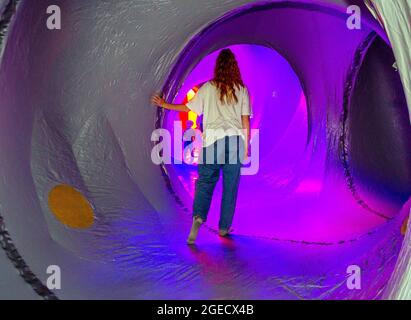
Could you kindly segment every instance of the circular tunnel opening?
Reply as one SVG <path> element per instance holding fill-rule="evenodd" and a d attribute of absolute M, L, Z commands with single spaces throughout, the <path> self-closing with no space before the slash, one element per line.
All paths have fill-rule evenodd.
<path fill-rule="evenodd" d="M 253 108 L 253 114 L 251 128 L 255 130 L 251 139 L 258 139 L 260 146 L 258 156 L 253 159 L 258 167 L 257 173 L 249 176 L 243 175 L 239 194 L 237 208 L 235 229 L 244 234 L 255 234 L 262 233 L 269 235 L 273 224 L 272 219 L 276 219 L 275 213 L 282 210 L 266 210 L 273 208 L 273 203 L 278 202 L 292 192 L 301 195 L 320 192 L 321 186 L 314 181 L 300 181 L 296 175 L 304 165 L 304 157 L 308 136 L 308 129 L 307 108 L 305 96 L 299 80 L 289 63 L 274 49 L 259 45 L 241 44 L 228 47 L 235 53 L 241 70 L 243 79 L 249 91 Z M 212 79 L 215 63 L 219 50 L 208 55 L 200 61 L 187 77 L 174 100 L 175 103 L 183 103 L 192 98 L 195 93 L 202 84 Z M 180 160 L 184 159 L 183 164 L 175 160 L 173 167 L 180 183 L 192 202 L 194 195 L 194 187 L 197 176 L 197 159 L 199 152 L 197 144 L 188 152 L 183 151 Z M 181 121 L 181 128 L 183 133 L 192 128 L 201 128 L 202 117 L 197 117 L 193 112 L 185 113 L 172 112 L 168 116 L 163 126 L 174 133 L 175 121 Z M 219 207 L 221 200 L 222 178 L 216 187 L 209 218 L 209 225 L 217 225 L 219 217 Z M 267 230 L 262 230 L 260 219 L 268 221 Z M 248 212 L 255 212 L 254 219 L 249 218 Z"/>
<path fill-rule="evenodd" d="M 166 82 L 165 91 L 170 100 L 181 103 L 193 95 L 201 84 L 211 79 L 213 64 L 219 49 L 231 47 L 238 57 L 245 81 L 251 92 L 254 111 L 252 127 L 260 130 L 260 169 L 256 175 L 242 177 L 237 205 L 234 228 L 238 234 L 259 237 L 308 243 L 330 244 L 353 241 L 382 225 L 399 211 L 403 203 L 395 203 L 389 199 L 378 195 L 373 188 L 368 188 L 368 182 L 349 170 L 360 163 L 355 158 L 357 154 L 368 153 L 365 149 L 358 151 L 356 133 L 348 134 L 355 142 L 344 147 L 349 149 L 353 144 L 354 150 L 348 152 L 353 158 L 341 156 L 341 147 L 336 141 L 347 138 L 344 110 L 348 95 L 358 96 L 356 78 L 361 73 L 350 73 L 349 70 L 358 68 L 372 58 L 373 54 L 367 54 L 370 43 L 383 42 L 368 26 L 354 33 L 346 28 L 346 16 L 340 12 L 317 5 L 295 4 L 289 6 L 279 3 L 248 8 L 228 14 L 209 26 L 194 37 L 183 51 Z M 197 176 L 195 165 L 177 165 L 166 166 L 172 185 L 183 202 L 187 211 L 191 211 L 194 183 Z M 210 213 L 209 224 L 212 228 L 218 224 L 221 185 L 216 188 Z M 385 92 L 373 91 L 374 99 L 392 103 L 393 91 L 403 90 L 398 82 L 392 86 L 388 86 Z M 182 120 L 181 115 L 168 113 L 164 119 L 163 126 L 171 130 L 176 119 Z M 198 119 L 190 115 L 182 121 L 195 126 Z M 384 60 L 387 53 L 378 49 L 375 54 L 379 60 Z M 354 93 L 346 90 L 346 85 L 351 81 L 356 83 Z M 324 31 L 313 40 L 313 36 L 319 29 Z M 368 199 L 378 199 L 369 201 L 376 207 L 366 205 Z M 383 168 L 386 163 L 382 161 L 377 167 Z M 393 189 L 385 192 L 393 195 Z"/>
<path fill-rule="evenodd" d="M 372 212 L 392 218 L 398 213 L 398 209 L 407 201 L 411 193 L 411 127 L 408 118 L 408 112 L 406 99 L 394 55 L 390 46 L 379 37 L 374 37 L 370 43 L 355 74 L 355 80 L 352 90 L 347 91 L 347 104 L 344 115 L 345 139 L 345 146 L 349 151 L 344 158 L 344 162 L 349 178 L 349 186 L 357 199 Z"/>

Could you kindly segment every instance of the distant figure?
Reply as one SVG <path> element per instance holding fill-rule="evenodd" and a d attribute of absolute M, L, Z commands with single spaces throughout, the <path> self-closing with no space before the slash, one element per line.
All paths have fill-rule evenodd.
<path fill-rule="evenodd" d="M 200 226 L 206 221 L 212 199 L 214 189 L 220 175 L 220 169 L 223 173 L 223 192 L 219 225 L 219 235 L 224 237 L 229 234 L 233 219 L 235 209 L 241 170 L 241 164 L 248 156 L 250 137 L 250 123 L 251 109 L 248 91 L 243 82 L 237 61 L 232 51 L 224 48 L 220 53 L 217 59 L 213 79 L 202 86 L 191 101 L 181 105 L 168 104 L 158 94 L 152 97 L 153 105 L 172 110 L 183 112 L 193 111 L 199 116 L 203 114 L 203 146 L 201 158 L 198 167 L 199 178 L 196 182 L 195 195 L 193 207 L 193 222 L 187 242 L 191 245 L 195 243 Z"/>

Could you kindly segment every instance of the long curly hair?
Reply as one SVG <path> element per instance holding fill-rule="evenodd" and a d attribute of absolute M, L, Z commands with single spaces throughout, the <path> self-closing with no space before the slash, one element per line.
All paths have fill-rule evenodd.
<path fill-rule="evenodd" d="M 229 49 L 223 49 L 219 54 L 216 62 L 212 84 L 216 86 L 219 90 L 221 103 L 226 104 L 230 104 L 237 103 L 238 99 L 236 95 L 235 88 L 239 89 L 244 86 L 244 85 L 238 63 L 233 52 Z"/>

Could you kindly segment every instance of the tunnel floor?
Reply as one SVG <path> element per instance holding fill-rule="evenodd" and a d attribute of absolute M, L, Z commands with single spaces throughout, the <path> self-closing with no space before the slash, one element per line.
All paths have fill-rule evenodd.
<path fill-rule="evenodd" d="M 197 246 L 190 246 L 185 243 L 191 220 L 190 216 L 178 209 L 170 212 L 169 219 L 164 219 L 156 227 L 156 233 L 139 234 L 141 215 L 129 213 L 128 218 L 110 226 L 113 232 L 98 241 L 106 243 L 106 248 L 97 253 L 104 263 L 76 258 L 76 273 L 71 274 L 61 298 L 70 299 L 243 299 L 345 299 L 378 298 L 382 288 L 393 270 L 402 240 L 399 230 L 403 214 L 384 224 L 380 228 L 356 241 L 332 245 L 307 244 L 276 240 L 269 240 L 235 234 L 227 238 L 220 238 L 212 228 L 205 226 L 201 229 Z M 351 265 L 358 265 L 362 271 L 362 290 L 348 290 L 347 285 L 347 267 Z M 82 291 L 75 290 L 76 286 L 82 286 Z"/>
<path fill-rule="evenodd" d="M 260 237 L 268 239 L 291 240 L 321 244 L 332 244 L 353 241 L 384 224 L 387 219 L 360 205 L 354 198 L 344 181 L 336 179 L 332 182 L 333 186 L 326 186 L 317 176 L 317 179 L 300 177 L 299 182 L 293 186 L 288 185 L 281 180 L 288 172 L 272 173 L 274 178 L 268 179 L 264 176 L 241 176 L 240 186 L 233 228 L 237 234 Z M 194 194 L 194 187 L 197 176 L 196 167 L 185 165 L 176 165 L 175 168 L 178 178 L 192 199 Z M 207 224 L 217 229 L 222 190 L 222 175 L 216 187 Z M 397 213 L 400 207 L 398 204 L 378 199 L 379 204 L 377 212 L 389 218 Z"/>

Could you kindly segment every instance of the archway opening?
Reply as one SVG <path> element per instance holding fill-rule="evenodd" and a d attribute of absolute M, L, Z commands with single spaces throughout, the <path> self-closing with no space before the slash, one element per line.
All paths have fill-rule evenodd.
<path fill-rule="evenodd" d="M 234 227 L 238 234 L 306 243 L 335 244 L 355 240 L 382 225 L 399 211 L 402 203 L 395 203 L 383 198 L 374 209 L 367 205 L 367 200 L 380 197 L 373 192 L 356 194 L 356 186 L 367 185 L 366 181 L 354 181 L 347 169 L 350 159 L 344 159 L 344 108 L 347 94 L 353 94 L 345 89 L 350 81 L 355 82 L 357 74 L 349 72 L 354 68 L 359 68 L 370 45 L 378 36 L 366 26 L 360 32 L 352 32 L 346 28 L 345 15 L 320 7 L 313 11 L 303 4 L 290 7 L 274 4 L 223 17 L 196 35 L 182 52 L 165 85 L 165 91 L 169 98 L 179 103 L 192 96 L 200 85 L 210 79 L 217 52 L 222 48 L 231 47 L 237 54 L 253 99 L 254 112 L 253 127 L 260 129 L 260 146 L 259 171 L 257 175 L 243 176 L 240 188 Z M 197 174 L 194 166 L 178 165 L 166 166 L 172 186 L 186 207 L 186 211 L 191 212 L 194 184 Z M 216 227 L 219 215 L 221 184 L 215 191 L 209 222 L 212 228 Z M 174 121 L 182 118 L 172 113 L 167 113 L 162 126 L 172 131 Z M 312 35 L 318 29 L 325 30 L 313 40 Z M 196 126 L 197 118 L 192 116 L 188 124 Z M 253 31 L 246 28 L 250 23 L 254 23 Z M 280 30 L 287 30 L 286 36 Z"/>
<path fill-rule="evenodd" d="M 254 158 L 259 168 L 257 173 L 249 176 L 243 175 L 239 193 L 236 218 L 236 226 L 241 233 L 254 234 L 261 233 L 261 220 L 270 220 L 269 225 L 273 225 L 272 219 L 276 216 L 273 207 L 273 203 L 293 192 L 302 196 L 319 192 L 321 188 L 321 181 L 305 181 L 298 178 L 298 174 L 304 166 L 304 155 L 307 147 L 308 131 L 307 108 L 305 96 L 299 80 L 289 63 L 278 53 L 274 50 L 263 46 L 245 44 L 230 46 L 230 49 L 234 52 L 239 63 L 243 79 L 249 90 L 252 102 L 253 114 L 251 127 L 255 130 L 252 135 L 252 139 L 259 139 L 258 158 Z M 212 79 L 215 61 L 219 51 L 215 51 L 207 56 L 196 66 L 185 80 L 175 99 L 175 103 L 183 103 L 192 97 L 197 89 L 205 82 Z M 182 155 L 183 163 L 174 165 L 179 180 L 192 201 L 194 194 L 194 184 L 197 177 L 197 161 L 192 162 L 190 155 L 183 151 Z M 175 112 L 167 117 L 166 127 L 173 131 L 175 121 L 181 121 L 183 132 L 188 129 L 201 127 L 201 117 L 197 117 L 191 112 L 187 115 Z M 209 223 L 213 225 L 218 223 L 222 184 L 222 179 L 220 179 L 215 191 L 209 218 Z M 264 232 L 267 237 L 272 234 L 268 227 Z M 199 154 L 198 150 L 191 150 L 193 157 Z M 254 218 L 249 217 L 252 211 Z"/>

